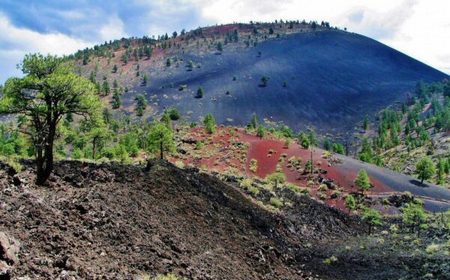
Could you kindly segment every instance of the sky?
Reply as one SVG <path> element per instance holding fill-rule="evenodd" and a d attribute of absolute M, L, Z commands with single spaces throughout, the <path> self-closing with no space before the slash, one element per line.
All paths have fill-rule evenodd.
<path fill-rule="evenodd" d="M 25 54 L 37 52 L 61 55 L 73 53 L 78 50 L 111 40 L 134 36 L 138 37 L 171 33 L 183 29 L 190 30 L 201 26 L 237 22 L 287 20 L 307 20 L 327 21 L 335 26 L 368 36 L 407 54 L 450 75 L 450 0 L 276 0 L 132 0 L 80 0 L 76 1 L 58 0 L 0 0 L 0 85 L 9 77 L 21 75 L 16 66 Z"/>

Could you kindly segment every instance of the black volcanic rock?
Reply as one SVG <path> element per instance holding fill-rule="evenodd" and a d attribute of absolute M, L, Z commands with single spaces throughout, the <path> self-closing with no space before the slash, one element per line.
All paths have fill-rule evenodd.
<path fill-rule="evenodd" d="M 250 119 L 253 112 L 261 118 L 267 118 L 274 121 L 281 121 L 295 129 L 303 128 L 309 124 L 332 133 L 351 129 L 367 114 L 371 114 L 397 101 L 404 100 L 408 91 L 412 91 L 417 81 L 421 79 L 428 82 L 445 79 L 447 75 L 370 38 L 356 34 L 335 30 L 329 31 L 299 33 L 265 41 L 249 48 L 236 47 L 232 44 L 226 45 L 221 55 L 217 55 L 213 52 L 200 54 L 188 50 L 176 54 L 178 61 L 182 61 L 178 67 L 173 66 L 164 68 L 156 67 L 149 69 L 151 82 L 147 88 L 136 87 L 137 91 L 146 91 L 149 99 L 156 103 L 160 112 L 167 107 L 176 107 L 184 114 L 190 112 L 191 120 L 196 121 L 207 113 L 212 112 L 220 123 L 245 125 Z M 206 91 L 203 99 L 195 99 L 195 93 L 200 85 Z M 192 71 L 187 71 L 187 64 L 191 59 L 195 65 Z M 267 86 L 260 87 L 262 76 L 268 77 Z M 131 100 L 133 93 L 129 92 L 124 98 Z M 178 91 L 181 85 L 188 85 L 184 91 Z M 156 95 L 157 99 L 149 97 Z"/>

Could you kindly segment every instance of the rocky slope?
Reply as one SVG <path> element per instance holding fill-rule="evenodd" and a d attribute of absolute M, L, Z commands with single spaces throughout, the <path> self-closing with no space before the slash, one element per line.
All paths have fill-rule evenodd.
<path fill-rule="evenodd" d="M 190 121 L 197 121 L 207 113 L 213 113 L 220 123 L 243 125 L 247 124 L 253 112 L 271 122 L 283 122 L 296 130 L 311 125 L 335 134 L 348 132 L 367 114 L 372 114 L 396 101 L 403 100 L 418 80 L 435 81 L 444 79 L 447 75 L 372 39 L 360 35 L 325 27 L 312 28 L 309 24 L 295 23 L 290 30 L 287 23 L 267 25 L 229 25 L 206 28 L 174 38 L 152 42 L 153 53 L 151 58 L 133 58 L 133 53 L 140 45 L 133 45 L 112 50 L 109 58 L 92 56 L 88 64 L 83 66 L 82 59 L 78 60 L 78 71 L 88 77 L 94 72 L 97 83 L 101 84 L 106 80 L 112 88 L 114 79 L 123 86 L 121 90 L 123 103 L 122 110 L 133 112 L 135 94 L 144 94 L 149 102 L 149 108 L 145 117 L 151 118 L 159 114 L 167 107 L 177 107 Z M 199 87 L 204 88 L 204 98 L 194 98 Z M 238 41 L 232 40 L 235 29 L 238 35 Z M 128 52 L 130 57 L 124 64 L 123 57 Z M 260 81 L 264 77 L 268 79 L 266 83 Z M 142 81 L 144 76 L 148 78 L 147 82 Z M 113 71 L 114 64 L 119 68 Z M 125 86 L 130 89 L 124 93 Z M 105 101 L 112 100 L 108 96 Z"/>

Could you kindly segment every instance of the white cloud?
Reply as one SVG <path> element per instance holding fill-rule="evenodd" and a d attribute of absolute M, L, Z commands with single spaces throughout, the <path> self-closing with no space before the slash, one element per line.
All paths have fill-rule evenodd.
<path fill-rule="evenodd" d="M 298 19 L 328 21 L 339 27 L 347 27 L 349 31 L 360 33 L 378 40 L 428 64 L 450 74 L 450 26 L 450 17 L 447 13 L 450 9 L 450 1 L 446 0 L 373 0 L 369 1 L 351 0 L 332 1 L 318 0 L 314 1 L 308 0 L 249 0 L 245 1 L 231 0 L 192 0 L 192 3 L 196 4 L 202 15 L 206 20 L 216 23 L 247 22 L 251 20 L 258 21 L 272 21 L 276 19 L 285 19 L 289 20 Z"/>
<path fill-rule="evenodd" d="M 0 82 L 2 82 L 11 75 L 16 75 L 20 74 L 18 70 L 15 69 L 17 64 L 19 63 L 25 54 L 30 53 L 39 52 L 45 54 L 51 53 L 49 54 L 63 55 L 72 53 L 80 49 L 82 49 L 92 44 L 89 42 L 72 38 L 60 33 L 43 34 L 26 29 L 14 27 L 6 17 L 0 13 L 0 34 L 2 34 L 0 38 L 0 59 L 2 64 L 5 63 L 0 74 Z"/>
<path fill-rule="evenodd" d="M 106 24 L 101 27 L 99 31 L 100 40 L 103 41 L 107 41 L 116 39 L 120 39 L 124 37 L 129 37 L 125 31 L 124 30 L 124 24 L 122 20 L 116 16 L 112 16 L 114 17 L 109 18 Z"/>

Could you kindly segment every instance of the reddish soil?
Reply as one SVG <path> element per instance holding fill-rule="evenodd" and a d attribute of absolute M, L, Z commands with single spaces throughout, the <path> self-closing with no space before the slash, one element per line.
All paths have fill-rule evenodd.
<path fill-rule="evenodd" d="M 353 184 L 359 170 L 353 166 L 338 162 L 336 158 L 327 159 L 323 158 L 325 151 L 315 147 L 312 152 L 315 169 L 315 173 L 312 178 L 309 173 L 304 171 L 305 164 L 311 157 L 311 151 L 303 148 L 293 141 L 287 148 L 284 141 L 270 137 L 262 139 L 254 135 L 249 134 L 243 129 L 221 127 L 212 135 L 207 134 L 203 128 L 193 128 L 187 132 L 182 141 L 191 143 L 192 146 L 198 141 L 203 142 L 203 147 L 197 151 L 192 147 L 188 150 L 195 150 L 184 154 L 180 154 L 170 159 L 173 163 L 181 161 L 185 165 L 192 165 L 215 172 L 263 178 L 272 173 L 276 172 L 278 166 L 286 176 L 288 182 L 304 188 L 308 188 L 311 196 L 323 201 L 330 206 L 345 210 L 344 199 L 347 194 L 359 192 L 358 188 Z M 373 187 L 366 192 L 369 196 L 378 197 L 391 195 L 396 191 L 369 175 Z M 294 168 L 287 163 L 292 156 L 300 160 L 299 168 Z M 332 185 L 326 190 L 318 190 L 323 180 Z M 257 169 L 255 173 L 250 170 L 250 163 L 253 159 L 257 161 Z M 385 209 L 386 214 L 393 209 Z"/>

